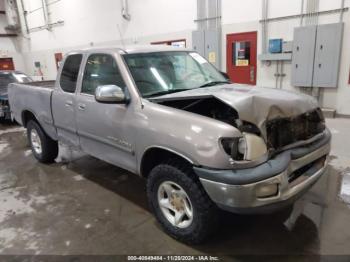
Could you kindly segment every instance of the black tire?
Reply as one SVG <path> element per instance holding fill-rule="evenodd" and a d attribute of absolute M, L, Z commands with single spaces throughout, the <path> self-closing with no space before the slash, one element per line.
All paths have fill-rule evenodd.
<path fill-rule="evenodd" d="M 218 226 L 219 216 L 219 212 L 217 207 L 208 196 L 201 184 L 197 176 L 195 175 L 191 166 L 182 161 L 176 160 L 171 160 L 166 163 L 161 164 L 155 167 L 150 173 L 147 183 L 147 194 L 150 207 L 164 231 L 174 238 L 182 242 L 189 244 L 198 244 L 202 243 L 215 232 Z M 170 223 L 163 213 L 158 202 L 158 188 L 165 181 L 175 182 L 177 184 L 185 191 L 191 202 L 193 211 L 193 219 L 191 224 L 186 228 L 180 228 Z"/>
<path fill-rule="evenodd" d="M 32 152 L 35 157 L 39 162 L 44 163 L 53 163 L 56 158 L 58 155 L 58 142 L 53 140 L 47 135 L 36 121 L 32 120 L 30 120 L 27 125 L 27 134 L 28 140 L 32 150 Z M 41 142 L 41 153 L 37 153 L 33 146 L 31 136 L 33 128 L 35 130 L 36 130 Z"/>

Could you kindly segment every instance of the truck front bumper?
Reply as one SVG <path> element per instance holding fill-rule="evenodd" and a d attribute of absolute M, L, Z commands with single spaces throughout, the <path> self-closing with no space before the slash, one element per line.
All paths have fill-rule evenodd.
<path fill-rule="evenodd" d="M 283 208 L 292 204 L 317 182 L 320 177 L 325 173 L 328 163 L 330 149 L 331 137 L 329 130 L 326 130 L 324 136 L 319 140 L 307 146 L 292 149 L 284 152 L 278 155 L 274 158 L 263 164 L 253 168 L 238 170 L 213 170 L 196 167 L 194 169 L 200 180 L 204 188 L 212 200 L 221 208 L 236 213 L 268 213 Z"/>

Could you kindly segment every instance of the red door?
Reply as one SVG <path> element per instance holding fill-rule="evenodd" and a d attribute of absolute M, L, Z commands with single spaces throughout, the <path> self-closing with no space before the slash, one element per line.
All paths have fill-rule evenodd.
<path fill-rule="evenodd" d="M 256 85 L 257 65 L 257 32 L 248 32 L 246 33 L 231 34 L 227 35 L 227 72 L 230 78 L 233 83 Z"/>
<path fill-rule="evenodd" d="M 60 63 L 63 59 L 63 54 L 61 53 L 55 53 L 55 60 L 57 69 L 58 71 Z"/>
<path fill-rule="evenodd" d="M 0 70 L 15 70 L 14 64 L 12 58 L 0 58 Z"/>

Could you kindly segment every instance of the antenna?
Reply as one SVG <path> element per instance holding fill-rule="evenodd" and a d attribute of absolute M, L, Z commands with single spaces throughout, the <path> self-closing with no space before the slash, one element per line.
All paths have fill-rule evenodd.
<path fill-rule="evenodd" d="M 120 39 L 123 49 L 125 49 L 125 45 L 123 37 L 121 31 L 119 24 L 117 24 L 118 31 L 120 36 Z"/>

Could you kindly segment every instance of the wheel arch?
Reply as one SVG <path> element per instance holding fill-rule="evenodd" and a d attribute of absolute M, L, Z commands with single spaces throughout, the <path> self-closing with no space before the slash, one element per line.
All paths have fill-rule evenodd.
<path fill-rule="evenodd" d="M 22 115 L 21 113 L 21 118 L 23 127 L 27 127 L 27 125 L 30 120 L 34 120 L 35 121 L 40 125 L 40 124 L 37 118 L 34 113 L 29 110 L 23 110 Z"/>
<path fill-rule="evenodd" d="M 188 157 L 182 154 L 170 149 L 164 147 L 156 146 L 152 146 L 154 147 L 147 148 L 143 154 L 142 157 L 140 164 L 140 175 L 145 178 L 147 178 L 150 172 L 153 168 L 154 167 L 159 164 L 170 158 L 175 158 L 186 163 L 190 165 L 194 165 L 194 161 Z"/>

